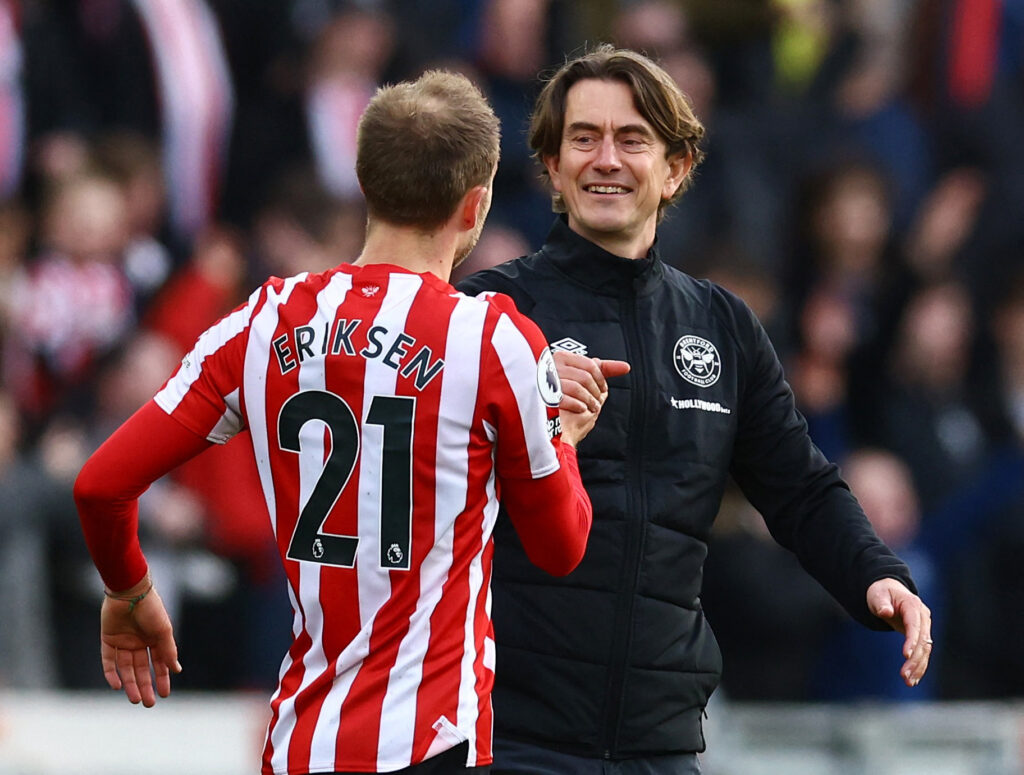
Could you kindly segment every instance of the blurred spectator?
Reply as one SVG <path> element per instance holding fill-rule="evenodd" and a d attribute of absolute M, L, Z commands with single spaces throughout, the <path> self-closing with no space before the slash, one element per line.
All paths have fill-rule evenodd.
<path fill-rule="evenodd" d="M 128 236 L 121 263 L 135 293 L 137 312 L 141 313 L 150 299 L 166 281 L 175 267 L 176 261 L 167 245 L 167 197 L 158 145 L 137 132 L 117 131 L 102 135 L 95 144 L 94 156 L 98 168 L 118 183 L 123 192 L 127 210 L 126 215 Z"/>
<path fill-rule="evenodd" d="M 787 360 L 786 367 L 799 409 L 807 421 L 810 436 L 829 460 L 841 460 L 854 442 L 848 403 L 849 363 L 853 347 L 857 344 L 856 314 L 850 299 L 823 287 L 806 299 L 801 309 L 798 330 L 799 349 Z"/>
<path fill-rule="evenodd" d="M 892 307 L 900 305 L 906 282 L 892 229 L 893 223 L 889 180 L 876 165 L 859 160 L 839 159 L 806 178 L 796 204 L 794 254 L 790 272 L 792 292 L 797 303 L 820 289 L 847 298 L 855 314 L 856 340 L 861 343 L 873 340 L 891 323 Z"/>
<path fill-rule="evenodd" d="M 977 335 L 973 305 L 965 287 L 953 280 L 922 287 L 911 296 L 905 306 L 884 371 L 873 373 L 874 389 L 868 394 L 865 387 L 859 421 L 867 437 L 898 453 L 909 466 L 925 513 L 983 470 L 999 436 L 997 422 L 979 394 L 981 369 L 977 359 Z"/>
<path fill-rule="evenodd" d="M 906 45 L 912 19 L 913 0 L 848 0 L 841 3 L 830 2 L 829 46 L 805 98 L 807 129 L 806 139 L 823 158 L 845 153 L 868 159 L 884 173 L 890 184 L 890 202 L 895 230 L 902 232 L 928 186 L 933 172 L 933 155 L 922 122 L 907 96 L 907 60 Z"/>
<path fill-rule="evenodd" d="M 775 29 L 780 17 L 774 0 L 682 0 L 689 11 L 694 37 L 706 47 L 721 87 L 721 103 L 724 109 L 760 112 L 772 99 L 776 80 L 772 44 Z"/>
<path fill-rule="evenodd" d="M 115 347 L 134 323 L 134 295 L 121 263 L 128 238 L 127 209 L 122 191 L 110 178 L 90 173 L 57 184 L 49 196 L 41 220 L 40 253 L 23 267 L 14 283 L 10 327 L 4 349 L 4 378 L 23 412 L 35 422 L 42 421 L 46 414 L 77 398 L 76 389 L 90 377 L 98 359 Z"/>
<path fill-rule="evenodd" d="M 353 7 L 338 12 L 320 31 L 311 49 L 305 103 L 306 117 L 315 165 L 322 184 L 330 194 L 340 199 L 359 198 L 360 190 L 355 171 L 356 133 L 358 119 L 382 80 L 393 47 L 393 35 L 390 16 L 379 12 Z"/>
<path fill-rule="evenodd" d="M 20 421 L 16 405 L 9 395 L 0 392 L 0 622 L 0 687 L 29 688 L 51 688 L 58 685 L 55 667 L 55 639 L 50 612 L 49 580 L 47 576 L 47 539 L 61 505 L 61 499 L 50 478 L 36 459 L 22 451 Z"/>
<path fill-rule="evenodd" d="M 288 277 L 303 271 L 322 271 L 342 261 L 352 261 L 358 255 L 365 228 L 365 208 L 362 200 L 339 200 L 324 189 L 313 170 L 305 167 L 297 167 L 288 170 L 277 180 L 267 199 L 256 213 L 251 229 L 253 265 L 249 273 Z"/>
<path fill-rule="evenodd" d="M 1024 123 L 1024 48 L 1020 43 L 1024 30 L 1024 17 L 1019 2 L 988 0 L 919 0 L 915 9 L 914 34 L 908 46 L 912 59 L 912 94 L 919 113 L 924 118 L 938 173 L 964 167 L 976 168 L 983 174 L 987 194 L 961 257 L 966 277 L 985 286 L 985 303 L 994 303 L 1002 283 L 1010 278 L 1006 267 L 1017 264 L 1024 241 L 1024 222 L 1007 203 L 1024 201 L 1024 148 L 1019 141 L 1019 129 Z"/>
<path fill-rule="evenodd" d="M 989 399 L 1000 408 L 1011 437 L 986 468 L 983 477 L 974 487 L 973 498 L 962 498 L 948 511 L 969 515 L 972 521 L 950 552 L 957 565 L 949 622 L 968 617 L 977 623 L 977 632 L 963 632 L 963 628 L 949 627 L 949 656 L 941 673 L 946 696 L 953 698 L 1007 698 L 1024 696 L 1024 654 L 1019 646 L 1024 636 L 1024 577 L 1020 572 L 1020 558 L 1024 548 L 1024 426 L 1021 419 L 1022 394 L 1024 390 L 1024 287 L 1019 267 L 1015 278 L 1006 284 L 992 316 L 991 326 L 996 348 L 996 376 Z"/>
<path fill-rule="evenodd" d="M 922 596 L 926 596 L 933 613 L 932 635 L 938 646 L 936 650 L 939 661 L 945 648 L 944 592 L 942 578 L 949 570 L 938 561 L 946 562 L 947 557 L 936 558 L 922 542 L 920 506 L 909 469 L 896 455 L 879 449 L 862 448 L 852 452 L 842 462 L 843 475 L 881 539 L 907 561 Z M 822 643 L 809 699 L 833 702 L 873 700 L 921 701 L 936 698 L 939 694 L 939 679 L 931 673 L 913 692 L 899 678 L 903 637 L 900 633 L 862 633 L 837 616 Z"/>
<path fill-rule="evenodd" d="M 532 157 L 526 141 L 531 105 L 540 85 L 537 75 L 562 59 L 562 51 L 572 49 L 583 41 L 564 41 L 566 48 L 554 51 L 553 46 L 560 31 L 562 5 L 551 0 L 479 0 L 476 26 L 473 32 L 470 63 L 501 123 L 501 159 L 494 183 L 493 205 L 488 223 L 521 232 L 533 249 L 542 242 L 550 225 L 550 197 L 540 181 L 541 167 Z"/>

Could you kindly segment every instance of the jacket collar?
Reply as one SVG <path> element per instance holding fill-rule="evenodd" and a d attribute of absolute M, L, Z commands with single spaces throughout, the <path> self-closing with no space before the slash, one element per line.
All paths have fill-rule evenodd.
<path fill-rule="evenodd" d="M 662 280 L 664 268 L 659 258 L 657 242 L 649 249 L 647 256 L 641 259 L 627 259 L 612 254 L 573 231 L 568 225 L 566 215 L 562 214 L 555 221 L 549 233 L 541 252 L 547 256 L 558 269 L 577 282 L 602 295 L 625 296 L 642 293 Z"/>

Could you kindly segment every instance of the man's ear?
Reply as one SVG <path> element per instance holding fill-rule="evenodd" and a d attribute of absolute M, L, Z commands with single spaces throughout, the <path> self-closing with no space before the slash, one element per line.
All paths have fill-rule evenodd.
<path fill-rule="evenodd" d="M 693 158 L 692 152 L 688 150 L 684 153 L 678 153 L 668 157 L 669 174 L 665 181 L 662 193 L 662 199 L 665 200 L 671 199 L 675 194 L 689 173 L 692 166 Z"/>
<path fill-rule="evenodd" d="M 479 185 L 471 188 L 464 197 L 459 212 L 462 230 L 471 231 L 477 226 L 478 220 L 487 216 L 484 207 L 488 192 L 488 186 Z"/>
<path fill-rule="evenodd" d="M 556 192 L 561 193 L 562 188 L 559 171 L 560 156 L 556 155 L 542 157 L 544 165 L 547 171 L 553 188 Z"/>

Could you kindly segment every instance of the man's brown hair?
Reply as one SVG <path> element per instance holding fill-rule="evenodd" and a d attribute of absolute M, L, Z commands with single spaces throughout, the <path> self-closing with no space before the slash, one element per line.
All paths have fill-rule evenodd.
<path fill-rule="evenodd" d="M 361 117 L 358 128 L 356 172 L 365 197 L 369 216 L 391 223 L 431 231 L 443 225 L 453 213 L 459 201 L 472 187 L 488 184 L 499 156 L 500 124 L 485 98 L 469 79 L 458 73 L 433 70 L 425 73 L 415 81 L 380 87 Z"/>
<path fill-rule="evenodd" d="M 669 74 L 650 58 L 628 49 L 617 49 L 606 43 L 568 61 L 547 81 L 537 99 L 531 121 L 529 142 L 538 161 L 559 155 L 564 127 L 567 95 L 572 86 L 585 79 L 592 79 L 623 82 L 630 88 L 636 108 L 667 146 L 667 156 L 692 154 L 691 171 L 671 199 L 661 203 L 660 211 L 679 198 L 687 187 L 694 171 L 705 155 L 699 144 L 706 130 L 694 113 L 690 102 Z M 553 200 L 556 211 L 565 212 L 561 197 L 556 193 Z"/>

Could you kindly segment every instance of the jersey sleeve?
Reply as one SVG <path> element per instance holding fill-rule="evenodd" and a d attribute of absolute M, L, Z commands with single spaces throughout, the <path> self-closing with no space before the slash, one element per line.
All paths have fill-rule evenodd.
<path fill-rule="evenodd" d="M 498 390 L 499 402 L 495 408 L 497 435 L 495 458 L 499 495 L 531 562 L 553 575 L 566 575 L 582 560 L 592 521 L 592 505 L 580 479 L 575 450 L 562 442 L 558 412 L 561 388 L 553 357 L 539 328 L 517 311 L 511 299 L 495 294 L 489 301 L 500 314 L 490 340 L 494 356 L 493 374 L 483 376 L 493 383 L 507 385 L 507 390 Z"/>
<path fill-rule="evenodd" d="M 511 300 L 496 294 L 489 299 L 498 316 L 485 350 L 489 351 L 490 357 L 484 357 L 484 372 L 481 376 L 492 388 L 493 398 L 488 415 L 499 440 L 496 451 L 496 472 L 501 477 L 518 479 L 541 478 L 558 469 L 559 464 L 553 440 L 559 445 L 561 434 L 557 408 L 562 394 L 554 359 L 539 328 L 531 321 L 520 314 Z"/>
<path fill-rule="evenodd" d="M 115 591 L 129 589 L 145 575 L 148 567 L 138 540 L 138 497 L 156 480 L 209 447 L 208 441 L 177 422 L 150 401 L 134 414 L 99 447 L 84 465 L 75 482 L 74 497 L 86 543 L 95 564 L 108 588 Z"/>
<path fill-rule="evenodd" d="M 200 335 L 192 349 L 183 359 L 179 367 L 154 398 L 157 405 L 187 428 L 214 443 L 223 444 L 245 428 L 245 423 L 241 407 L 241 394 L 246 345 L 252 317 L 265 297 L 265 286 L 253 293 L 248 301 L 224 317 Z"/>

